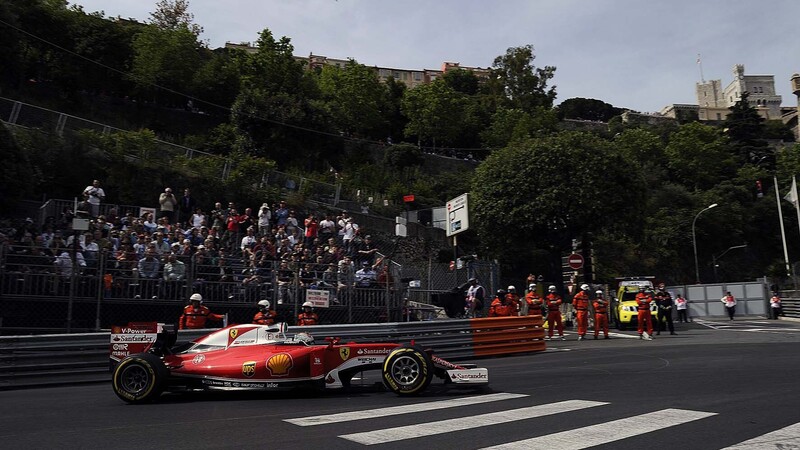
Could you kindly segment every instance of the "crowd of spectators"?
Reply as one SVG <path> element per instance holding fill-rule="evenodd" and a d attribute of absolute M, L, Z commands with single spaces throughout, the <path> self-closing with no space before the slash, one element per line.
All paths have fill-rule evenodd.
<path fill-rule="evenodd" d="M 301 215 L 283 201 L 270 205 L 264 202 L 255 214 L 250 207 L 239 208 L 235 202 L 217 202 L 209 212 L 198 206 L 188 189 L 178 198 L 167 187 L 160 196 L 157 216 L 151 212 L 136 216 L 131 212 L 120 216 L 113 207 L 100 214 L 96 204 L 79 205 L 77 212 L 65 207 L 60 217 L 50 217 L 38 227 L 30 218 L 0 236 L 6 272 L 51 274 L 66 281 L 76 275 L 94 277 L 103 284 L 107 293 L 122 296 L 156 298 L 185 298 L 186 289 L 197 292 L 203 290 L 203 284 L 224 283 L 230 284 L 224 291 L 225 298 L 233 298 L 241 292 L 252 291 L 262 295 L 267 288 L 282 302 L 293 288 L 300 287 L 330 289 L 335 295 L 348 288 L 386 286 L 392 282 L 388 267 L 378 255 L 378 250 L 370 235 L 365 235 L 346 210 L 336 215 L 311 211 Z M 76 231 L 71 228 L 75 217 L 88 219 L 88 230 Z M 204 295 L 211 299 L 224 293 L 205 290 Z"/>

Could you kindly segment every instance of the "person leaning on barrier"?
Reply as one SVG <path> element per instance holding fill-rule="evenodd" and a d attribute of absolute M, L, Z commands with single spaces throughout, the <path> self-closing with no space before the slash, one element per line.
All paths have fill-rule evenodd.
<path fill-rule="evenodd" d="M 267 300 L 262 300 L 258 302 L 258 307 L 259 311 L 255 315 L 253 321 L 254 324 L 267 325 L 273 325 L 277 316 L 276 311 L 270 308 L 270 302 Z"/>
<path fill-rule="evenodd" d="M 302 304 L 303 310 L 298 316 L 297 325 L 300 326 L 305 326 L 316 325 L 320 322 L 317 314 L 313 312 L 313 303 L 308 301 Z"/>
<path fill-rule="evenodd" d="M 207 307 L 202 305 L 203 299 L 202 294 L 196 293 L 191 295 L 190 300 L 190 304 L 185 307 L 179 321 L 179 329 L 201 329 L 206 328 L 206 323 L 208 320 L 217 321 L 223 321 L 224 316 L 222 315 L 212 313 Z"/>
<path fill-rule="evenodd" d="M 503 317 L 516 315 L 516 305 L 509 304 L 509 298 L 506 291 L 502 289 L 499 289 L 489 308 L 488 317 Z"/>
<path fill-rule="evenodd" d="M 479 284 L 476 278 L 469 278 L 469 285 L 465 301 L 465 306 L 468 317 L 476 317 L 476 314 L 480 314 L 484 307 L 485 299 L 485 288 Z"/>
<path fill-rule="evenodd" d="M 777 292 L 773 292 L 773 294 L 770 300 L 771 319 L 777 320 L 779 315 L 782 315 L 782 309 L 781 300 Z"/>

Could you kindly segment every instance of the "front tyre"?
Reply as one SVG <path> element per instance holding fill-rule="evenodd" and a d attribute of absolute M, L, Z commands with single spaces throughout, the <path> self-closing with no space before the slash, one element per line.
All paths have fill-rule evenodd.
<path fill-rule="evenodd" d="M 162 392 L 169 372 L 160 358 L 152 354 L 145 353 L 128 356 L 119 363 L 113 373 L 112 382 L 115 394 L 124 401 L 130 403 L 143 403 L 151 401 L 159 396 Z"/>
<path fill-rule="evenodd" d="M 386 387 L 398 395 L 404 396 L 417 395 L 426 389 L 434 376 L 434 368 L 430 356 L 418 346 L 412 347 L 400 347 L 393 350 L 388 354 L 383 364 L 382 373 L 383 382 Z"/>

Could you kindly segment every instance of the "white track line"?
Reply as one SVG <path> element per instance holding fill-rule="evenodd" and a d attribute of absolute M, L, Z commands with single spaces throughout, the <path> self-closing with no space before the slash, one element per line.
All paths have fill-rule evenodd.
<path fill-rule="evenodd" d="M 451 408 L 497 401 L 527 397 L 527 394 L 503 393 L 498 393 L 478 396 L 472 396 L 432 402 L 410 404 L 399 406 L 325 415 L 313 416 L 301 418 L 286 419 L 283 421 L 300 426 L 311 426 L 390 416 Z"/>
<path fill-rule="evenodd" d="M 663 410 L 585 427 L 529 439 L 512 442 L 486 448 L 482 450 L 512 450 L 538 448 L 545 448 L 551 450 L 567 450 L 588 448 L 643 434 L 715 415 L 716 413 L 674 409 Z"/>
<path fill-rule="evenodd" d="M 723 450 L 734 449 L 750 449 L 754 450 L 761 449 L 795 449 L 800 448 L 800 423 L 798 423 L 775 431 L 726 448 Z"/>
<path fill-rule="evenodd" d="M 457 418 L 373 431 L 343 435 L 338 437 L 366 445 L 379 444 L 458 431 L 475 429 L 480 427 L 515 422 L 526 419 L 573 411 L 605 405 L 609 403 L 592 401 L 574 400 L 560 402 L 478 415 Z"/>

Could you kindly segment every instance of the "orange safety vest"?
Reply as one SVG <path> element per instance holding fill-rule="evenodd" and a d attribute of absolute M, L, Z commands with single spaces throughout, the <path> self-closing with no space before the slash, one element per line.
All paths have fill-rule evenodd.
<path fill-rule="evenodd" d="M 191 305 L 187 305 L 184 309 L 183 315 L 180 318 L 179 325 L 179 329 L 201 329 L 206 327 L 206 323 L 209 319 L 217 321 L 223 320 L 224 316 L 222 315 L 211 313 L 207 307 L 201 305 L 197 310 Z"/>
<path fill-rule="evenodd" d="M 588 311 L 589 305 L 589 296 L 583 290 L 573 297 L 573 307 L 578 311 Z"/>
<path fill-rule="evenodd" d="M 636 296 L 636 300 L 638 307 L 638 311 L 650 311 L 650 304 L 653 299 L 649 294 L 645 293 L 638 293 Z"/>
<path fill-rule="evenodd" d="M 298 319 L 297 324 L 300 326 L 312 325 L 316 325 L 319 321 L 317 313 L 310 312 L 310 313 L 303 312 L 298 315 Z"/>
<path fill-rule="evenodd" d="M 562 303 L 561 297 L 558 294 L 552 293 L 545 296 L 545 303 L 547 306 L 549 312 L 558 312 L 559 308 Z"/>
<path fill-rule="evenodd" d="M 275 323 L 275 319 L 277 315 L 276 311 L 270 309 L 265 312 L 260 311 L 254 315 L 253 324 L 268 325 L 272 325 Z"/>

